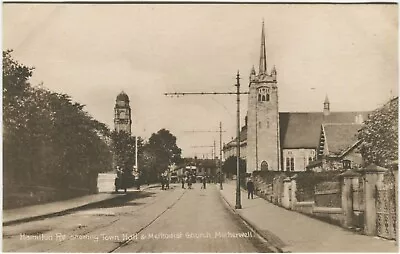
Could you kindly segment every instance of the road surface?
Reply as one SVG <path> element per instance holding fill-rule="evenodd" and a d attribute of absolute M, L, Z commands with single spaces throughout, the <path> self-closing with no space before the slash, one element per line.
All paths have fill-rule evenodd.
<path fill-rule="evenodd" d="M 172 189 L 162 190 L 155 188 L 139 192 L 129 192 L 124 198 L 108 202 L 99 207 L 94 207 L 62 216 L 36 221 L 3 227 L 3 251 L 10 252 L 271 252 L 268 248 L 248 229 L 238 217 L 232 214 L 224 203 L 216 185 L 209 184 L 206 189 L 201 189 L 199 184 L 194 184 L 194 189 L 183 189 L 178 185 L 172 185 Z"/>

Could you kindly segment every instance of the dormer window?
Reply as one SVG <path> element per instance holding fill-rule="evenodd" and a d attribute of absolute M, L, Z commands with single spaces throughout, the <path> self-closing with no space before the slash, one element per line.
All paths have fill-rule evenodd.
<path fill-rule="evenodd" d="M 263 87 L 258 89 L 258 101 L 262 102 L 269 101 L 270 99 L 269 88 L 265 87 Z"/>

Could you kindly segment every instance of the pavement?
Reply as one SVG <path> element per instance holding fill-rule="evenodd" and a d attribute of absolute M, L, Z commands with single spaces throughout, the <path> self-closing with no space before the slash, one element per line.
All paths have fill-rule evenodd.
<path fill-rule="evenodd" d="M 398 247 L 395 241 L 390 241 L 382 238 L 363 235 L 355 233 L 335 225 L 330 224 L 284 208 L 274 205 L 263 199 L 255 195 L 253 199 L 248 199 L 246 191 L 241 190 L 241 201 L 242 209 L 234 210 L 239 216 L 267 241 L 281 252 L 381 252 L 389 252 L 398 253 Z M 233 209 L 236 203 L 236 184 L 233 180 L 224 184 L 223 188 L 220 192 L 223 198 L 229 205 Z"/>
<path fill-rule="evenodd" d="M 110 192 L 108 193 L 100 193 L 91 195 L 87 195 L 80 197 L 59 201 L 18 208 L 15 209 L 3 210 L 3 226 L 35 220 L 46 218 L 53 216 L 60 215 L 95 204 L 109 201 L 115 199 L 125 196 L 123 192 L 117 193 Z M 154 187 L 159 185 L 151 185 L 147 186 L 144 186 L 140 189 L 143 190 Z M 128 189 L 128 193 L 129 193 L 141 190 L 132 189 Z"/>

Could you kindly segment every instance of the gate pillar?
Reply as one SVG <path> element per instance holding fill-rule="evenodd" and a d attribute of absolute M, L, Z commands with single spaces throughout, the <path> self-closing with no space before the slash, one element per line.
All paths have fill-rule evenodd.
<path fill-rule="evenodd" d="M 367 235 L 373 236 L 377 234 L 376 220 L 377 216 L 376 202 L 377 194 L 377 186 L 381 185 L 383 181 L 383 177 L 387 169 L 378 166 L 374 164 L 372 164 L 362 170 L 365 179 L 364 200 L 365 200 L 364 233 Z"/>
<path fill-rule="evenodd" d="M 341 199 L 341 203 L 343 214 L 342 226 L 346 228 L 352 227 L 354 223 L 353 222 L 353 187 L 355 181 L 359 178 L 360 174 L 356 172 L 352 171 L 346 171 L 340 175 L 342 178 Z"/>
<path fill-rule="evenodd" d="M 291 196 L 290 209 L 294 210 L 295 208 L 295 206 L 297 202 L 296 194 L 297 188 L 296 181 L 297 175 L 295 175 L 290 178 L 291 180 Z"/>
<path fill-rule="evenodd" d="M 290 208 L 290 201 L 291 201 L 290 197 L 291 193 L 291 179 L 288 177 L 283 180 L 283 189 L 282 202 L 282 206 L 286 208 Z"/>

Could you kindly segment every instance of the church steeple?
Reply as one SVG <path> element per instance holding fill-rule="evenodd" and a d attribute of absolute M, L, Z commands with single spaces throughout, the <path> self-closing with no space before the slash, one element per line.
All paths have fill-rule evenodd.
<path fill-rule="evenodd" d="M 262 25 L 261 42 L 260 55 L 259 70 L 259 74 L 267 74 L 267 66 L 266 55 L 265 38 L 264 25 L 264 21 L 263 19 Z"/>
<path fill-rule="evenodd" d="M 330 103 L 328 97 L 328 95 L 326 95 L 324 102 L 324 109 L 323 111 L 325 116 L 329 115 L 330 113 Z"/>

